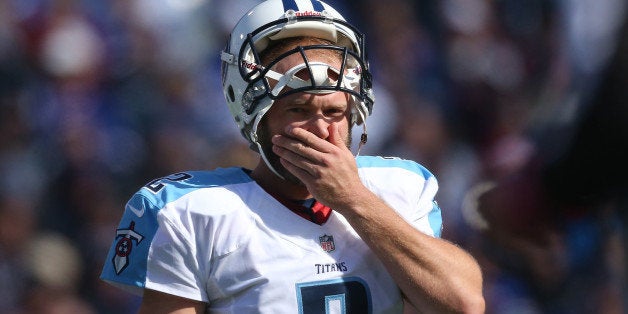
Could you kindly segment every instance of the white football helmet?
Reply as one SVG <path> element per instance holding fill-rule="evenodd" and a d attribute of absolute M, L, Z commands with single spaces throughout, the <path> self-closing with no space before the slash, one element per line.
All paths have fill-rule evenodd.
<path fill-rule="evenodd" d="M 363 133 L 360 146 L 366 142 L 366 117 L 371 114 L 373 103 L 372 81 L 365 52 L 364 36 L 344 19 L 336 10 L 324 2 L 315 0 L 268 0 L 260 3 L 243 16 L 233 29 L 225 49 L 221 54 L 223 91 L 230 111 L 243 135 L 251 143 L 251 148 L 259 152 L 264 160 L 272 170 L 276 172 L 268 161 L 257 138 L 258 125 L 264 115 L 276 100 L 284 96 L 300 92 L 313 93 L 331 93 L 339 91 L 348 93 L 352 100 L 352 124 L 363 124 Z M 334 45 L 314 45 L 296 48 L 281 55 L 264 66 L 260 59 L 261 52 L 274 42 L 288 38 L 301 36 L 315 37 L 330 41 Z M 305 52 L 312 49 L 323 49 L 334 50 L 343 57 L 341 67 L 337 68 L 322 62 L 309 62 Z M 280 74 L 272 67 L 281 60 L 291 54 L 299 54 L 304 62 Z M 305 79 L 299 74 L 304 72 L 308 74 Z"/>

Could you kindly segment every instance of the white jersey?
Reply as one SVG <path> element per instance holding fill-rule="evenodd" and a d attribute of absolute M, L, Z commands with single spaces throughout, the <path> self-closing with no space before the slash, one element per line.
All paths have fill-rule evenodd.
<path fill-rule="evenodd" d="M 207 313 L 401 313 L 402 305 L 399 289 L 382 264 L 342 215 L 334 211 L 324 224 L 318 225 L 295 214 L 267 193 L 240 168 L 225 168 L 212 171 L 179 173 L 153 181 L 142 188 L 129 200 L 101 276 L 103 280 L 139 294 L 146 288 L 190 299 L 207 302 Z M 433 175 L 417 163 L 406 160 L 365 156 L 356 158 L 360 176 L 365 185 L 420 231 L 433 236 L 440 236 L 441 222 L 440 210 L 434 201 L 438 185 Z"/>

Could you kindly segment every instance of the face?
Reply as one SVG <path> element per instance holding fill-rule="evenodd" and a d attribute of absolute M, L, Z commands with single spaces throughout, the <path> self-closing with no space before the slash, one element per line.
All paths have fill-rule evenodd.
<path fill-rule="evenodd" d="M 319 93 L 312 93 L 302 92 L 285 96 L 275 101 L 271 108 L 264 116 L 258 129 L 258 138 L 265 154 L 272 167 L 287 180 L 294 183 L 301 184 L 299 180 L 285 169 L 281 164 L 278 156 L 273 153 L 271 139 L 276 134 L 287 136 L 284 130 L 289 126 L 302 128 L 325 140 L 329 137 L 329 127 L 331 123 L 339 124 L 341 135 L 350 149 L 351 139 L 349 118 L 351 112 L 349 95 L 343 92 Z M 341 68 L 341 59 L 338 54 L 330 50 L 307 50 L 306 55 L 309 62 L 321 62 L 328 64 L 337 69 Z M 304 63 L 303 57 L 297 53 L 286 57 L 271 68 L 274 72 L 283 73 L 297 65 Z M 301 79 L 309 80 L 309 71 L 302 70 L 295 75 Z M 310 44 L 297 42 L 292 45 L 285 46 L 278 52 L 290 50 L 300 44 Z M 330 79 L 337 80 L 337 74 L 328 70 L 327 74 Z M 272 88 L 278 82 L 268 79 Z"/>
<path fill-rule="evenodd" d="M 271 139 L 276 134 L 287 136 L 284 130 L 289 126 L 302 128 L 325 140 L 329 137 L 329 127 L 331 123 L 339 124 L 341 135 L 349 149 L 351 145 L 351 129 L 349 123 L 350 110 L 348 96 L 342 92 L 321 95 L 304 93 L 300 93 L 287 96 L 275 102 L 260 124 L 258 136 L 262 147 L 272 167 L 287 180 L 294 183 L 301 184 L 299 180 L 285 169 L 281 164 L 277 155 L 273 153 Z"/>

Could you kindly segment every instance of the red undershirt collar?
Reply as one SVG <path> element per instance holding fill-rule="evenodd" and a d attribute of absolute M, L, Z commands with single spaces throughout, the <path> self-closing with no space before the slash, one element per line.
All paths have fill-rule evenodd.
<path fill-rule="evenodd" d="M 330 207 L 324 205 L 313 198 L 308 199 L 304 200 L 289 200 L 269 192 L 270 191 L 265 191 L 269 194 L 283 205 L 299 216 L 317 224 L 321 225 L 325 223 L 331 215 L 332 211 Z M 251 170 L 243 168 L 241 169 L 250 176 Z"/>
<path fill-rule="evenodd" d="M 298 215 L 317 224 L 321 225 L 325 223 L 331 215 L 332 209 L 329 207 L 324 205 L 313 198 L 308 199 L 304 200 L 289 200 L 270 194 L 277 200 L 293 212 Z"/>

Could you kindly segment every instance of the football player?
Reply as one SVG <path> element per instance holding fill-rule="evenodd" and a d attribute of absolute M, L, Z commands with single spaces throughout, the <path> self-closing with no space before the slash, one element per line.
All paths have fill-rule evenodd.
<path fill-rule="evenodd" d="M 413 161 L 370 156 L 353 156 L 351 138 L 352 125 L 361 125 L 362 136 L 356 151 L 367 141 L 366 121 L 373 107 L 372 83 L 363 35 L 328 4 L 314 0 L 267 0 L 255 6 L 237 23 L 222 54 L 222 77 L 225 99 L 240 130 L 261 158 L 254 170 L 236 167 L 176 173 L 150 182 L 130 198 L 102 273 L 102 279 L 143 296 L 140 313 L 339 313 L 484 312 L 481 271 L 472 257 L 454 244 L 440 238 L 441 224 L 440 210 L 434 199 L 438 187 L 435 177 L 425 168 Z"/>

